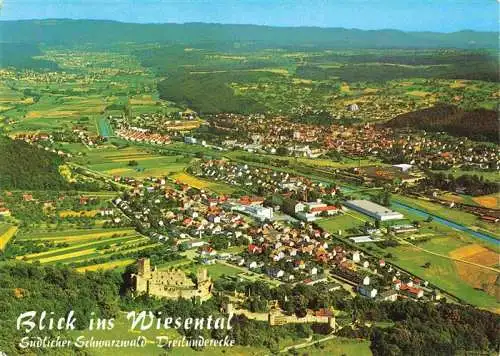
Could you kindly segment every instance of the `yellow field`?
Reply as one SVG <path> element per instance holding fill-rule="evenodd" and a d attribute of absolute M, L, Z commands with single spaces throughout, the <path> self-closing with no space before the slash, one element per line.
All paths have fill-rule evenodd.
<path fill-rule="evenodd" d="M 456 261 L 455 264 L 457 272 L 460 278 L 464 281 L 470 285 L 475 288 L 485 290 L 483 291 L 492 296 L 498 296 L 500 292 L 500 288 L 496 284 L 496 282 L 498 275 L 496 272 L 475 266 Z"/>
<path fill-rule="evenodd" d="M 466 82 L 463 80 L 455 80 L 454 82 L 450 84 L 450 88 L 462 88 L 466 86 Z"/>
<path fill-rule="evenodd" d="M 128 172 L 133 171 L 129 168 L 117 168 L 113 169 L 107 170 L 104 172 L 110 175 L 121 175 Z"/>
<path fill-rule="evenodd" d="M 408 95 L 420 97 L 425 97 L 431 94 L 429 92 L 414 90 L 415 91 L 411 91 L 407 92 Z"/>
<path fill-rule="evenodd" d="M 452 251 L 449 253 L 451 257 L 465 260 L 487 266 L 490 266 L 498 264 L 500 255 L 478 244 L 473 244 L 471 245 L 467 245 Z"/>
<path fill-rule="evenodd" d="M 99 241 L 93 241 L 85 243 L 79 244 L 77 244 L 70 246 L 62 248 L 54 249 L 47 251 L 36 253 L 26 255 L 22 256 L 17 256 L 16 259 L 31 259 L 39 257 L 42 257 L 50 254 L 62 252 L 70 250 L 77 248 L 85 247 L 94 245 L 101 242 L 101 240 Z M 138 242 L 141 240 L 135 240 L 137 241 L 132 241 L 134 242 Z"/>
<path fill-rule="evenodd" d="M 27 256 L 36 256 L 28 260 L 28 262 L 38 261 L 43 264 L 56 261 L 69 259 L 75 257 L 80 257 L 97 253 L 101 255 L 112 255 L 120 251 L 113 250 L 119 245 L 115 244 L 111 244 L 109 249 L 99 251 L 96 247 L 85 249 L 67 253 L 64 253 L 64 250 L 68 250 L 68 248 L 56 249 L 39 254 L 35 254 L 23 256 L 18 256 L 17 259 L 27 260 L 29 257 Z M 143 242 L 145 238 L 144 239 L 134 240 L 124 242 L 120 247 L 123 247 L 127 245 L 137 244 Z M 160 244 L 149 244 L 151 245 L 142 246 L 135 248 L 131 248 L 126 251 L 129 252 L 140 250 L 154 246 Z M 61 250 L 63 253 L 46 257 L 42 257 L 48 254 L 52 254 L 60 252 Z"/>
<path fill-rule="evenodd" d="M 6 111 L 11 109 L 15 107 L 14 106 L 2 105 L 0 105 L 0 111 Z"/>
<path fill-rule="evenodd" d="M 268 72 L 281 75 L 288 76 L 289 74 L 288 70 L 281 68 L 260 68 L 256 69 L 252 69 L 249 71 L 260 72 Z"/>
<path fill-rule="evenodd" d="M 292 80 L 294 84 L 312 84 L 313 82 L 313 81 L 309 79 L 305 79 L 293 78 Z"/>
<path fill-rule="evenodd" d="M 94 248 L 89 249 L 76 251 L 72 253 L 57 255 L 44 258 L 36 259 L 41 263 L 46 263 L 74 257 L 78 257 L 97 252 L 96 251 L 97 250 Z"/>
<path fill-rule="evenodd" d="M 78 110 L 61 110 L 56 109 L 40 111 L 32 111 L 28 112 L 25 116 L 26 119 L 34 119 L 43 117 L 46 118 L 63 118 L 77 116 L 83 114 L 100 113 L 106 107 L 103 105 L 93 105 L 87 108 L 78 108 Z"/>
<path fill-rule="evenodd" d="M 344 93 L 350 93 L 350 88 L 348 84 L 347 83 L 343 83 L 340 88 L 340 91 Z"/>
<path fill-rule="evenodd" d="M 59 211 L 59 216 L 63 218 L 66 217 L 94 217 L 97 215 L 98 211 L 97 210 L 83 211 L 79 211 L 65 210 L 60 212 Z"/>
<path fill-rule="evenodd" d="M 19 228 L 15 226 L 11 226 L 6 232 L 1 235 L 0 236 L 0 250 L 3 250 L 12 237 L 14 236 L 18 229 Z"/>
<path fill-rule="evenodd" d="M 135 262 L 135 260 L 133 259 L 127 259 L 123 260 L 120 260 L 99 264 L 87 266 L 77 268 L 76 271 L 80 272 L 91 271 L 104 270 L 108 270 L 129 265 Z"/>
<path fill-rule="evenodd" d="M 103 237 L 110 237 L 115 234 L 121 235 L 126 234 L 135 233 L 135 230 L 131 229 L 117 229 L 117 230 L 101 232 L 97 233 L 85 233 L 76 235 L 62 236 L 55 236 L 39 237 L 35 240 L 45 241 L 43 240 L 62 242 L 73 242 L 86 240 L 95 239 Z"/>
<path fill-rule="evenodd" d="M 132 105 L 151 105 L 155 104 L 155 100 L 149 95 L 147 95 L 143 96 L 129 99 L 129 103 Z"/>
<path fill-rule="evenodd" d="M 76 179 L 72 177 L 72 173 L 71 170 L 68 165 L 62 164 L 64 165 L 60 165 L 58 169 L 60 174 L 61 174 L 66 181 L 71 182 L 76 182 Z"/>
<path fill-rule="evenodd" d="M 209 187 L 210 183 L 204 181 L 188 174 L 184 173 L 179 173 L 172 176 L 175 179 L 183 183 L 198 189 L 202 189 L 207 188 Z"/>
<path fill-rule="evenodd" d="M 459 203 L 463 203 L 465 199 L 462 197 L 456 194 L 452 193 L 446 193 L 441 196 L 442 199 L 452 202 Z"/>
<path fill-rule="evenodd" d="M 478 288 L 483 290 L 490 295 L 495 296 L 500 292 L 499 288 L 496 284 L 498 274 L 494 271 L 457 261 L 455 261 L 457 272 L 460 278 L 475 288 Z M 498 264 L 499 260 L 499 254 L 480 245 L 476 244 L 472 244 L 455 249 L 449 253 L 451 257 L 487 266 L 494 266 Z"/>
<path fill-rule="evenodd" d="M 497 193 L 497 194 L 481 196 L 472 198 L 473 201 L 482 206 L 488 208 L 494 209 L 498 209 L 499 206 L 500 194 Z"/>

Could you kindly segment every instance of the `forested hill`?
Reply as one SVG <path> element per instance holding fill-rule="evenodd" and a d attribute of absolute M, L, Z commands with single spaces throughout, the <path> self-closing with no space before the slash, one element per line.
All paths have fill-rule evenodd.
<path fill-rule="evenodd" d="M 55 71 L 59 69 L 58 65 L 55 62 L 33 57 L 39 56 L 43 54 L 36 44 L 28 43 L 4 43 L 0 42 L 0 67 L 15 67 L 21 69 L 38 69 Z"/>
<path fill-rule="evenodd" d="M 39 189 L 49 189 L 60 190 L 68 188 L 68 184 L 60 174 L 58 169 L 63 160 L 60 157 L 53 153 L 34 147 L 23 141 L 17 140 L 13 140 L 4 136 L 0 136 L 0 190 L 5 189 L 26 189 L 30 190 Z"/>
<path fill-rule="evenodd" d="M 480 109 L 469 111 L 465 111 L 453 105 L 439 105 L 433 107 L 404 114 L 397 116 L 384 125 L 395 128 L 403 128 L 407 127 L 421 129 L 434 132 L 439 131 L 444 131 L 453 135 L 464 136 L 473 139 L 498 142 L 499 126 L 499 121 L 497 112 L 492 110 Z"/>
<path fill-rule="evenodd" d="M 98 20 L 36 20 L 0 21 L 0 32 L 2 36 L 2 42 L 12 42 L 62 44 L 87 43 L 108 44 L 116 42 L 174 42 L 188 44 L 225 44 L 232 46 L 236 41 L 252 48 L 260 47 L 291 46 L 342 48 L 488 48 L 497 49 L 497 33 L 491 32 L 461 31 L 452 33 L 416 32 L 406 32 L 395 30 L 364 30 L 337 28 L 299 27 L 275 27 L 251 25 L 229 25 L 196 23 L 178 24 L 137 24 Z"/>

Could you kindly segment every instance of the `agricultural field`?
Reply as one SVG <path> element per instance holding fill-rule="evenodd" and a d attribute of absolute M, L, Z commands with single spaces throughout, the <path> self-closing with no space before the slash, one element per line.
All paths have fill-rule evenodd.
<path fill-rule="evenodd" d="M 464 256 L 465 251 L 477 251 L 476 261 L 482 261 L 486 266 L 490 266 L 494 255 L 499 256 L 492 251 L 473 243 L 468 239 L 456 234 L 442 237 L 434 237 L 429 241 L 413 246 L 405 244 L 395 247 L 386 248 L 384 253 L 389 253 L 393 256 L 390 261 L 445 290 L 468 303 L 494 311 L 498 309 L 495 295 L 497 288 L 495 284 L 498 274 L 491 270 L 457 261 L 450 258 L 459 258 L 473 262 L 474 256 Z M 426 263 L 430 264 L 427 268 Z"/>
<path fill-rule="evenodd" d="M 125 267 L 132 264 L 136 262 L 136 260 L 134 259 L 122 259 L 124 260 L 119 260 L 103 263 L 90 265 L 76 268 L 76 271 L 81 272 L 89 271 L 93 271 L 104 270 L 102 271 L 111 270 L 117 270 L 119 271 L 124 270 Z"/>
<path fill-rule="evenodd" d="M 29 252 L 17 255 L 16 259 L 31 263 L 36 261 L 42 264 L 67 263 L 77 263 L 86 269 L 92 270 L 103 269 L 110 269 L 126 266 L 131 259 L 119 258 L 115 261 L 115 257 L 154 247 L 157 245 L 148 238 L 140 235 L 131 229 L 95 229 L 93 230 L 79 230 L 23 234 L 15 242 L 20 249 L 23 245 L 32 251 L 41 250 L 41 252 Z M 109 259 L 109 262 L 91 263 L 96 259 Z"/>
<path fill-rule="evenodd" d="M 16 233 L 18 229 L 18 227 L 8 224 L 4 223 L 0 223 L 0 251 L 4 251 L 6 247 L 9 242 L 14 236 Z"/>
<path fill-rule="evenodd" d="M 87 166 L 90 170 L 106 174 L 112 176 L 125 176 L 138 178 L 151 177 L 162 177 L 183 171 L 188 166 L 191 161 L 191 157 L 185 157 L 180 153 L 177 155 L 163 155 L 156 153 L 150 149 L 134 146 L 122 148 L 117 148 L 112 145 L 105 145 L 87 152 L 82 156 L 75 157 L 75 162 L 79 164 Z"/>
<path fill-rule="evenodd" d="M 500 193 L 496 193 L 498 194 L 484 195 L 486 196 L 480 196 L 472 198 L 472 199 L 476 204 L 487 208 L 494 209 L 498 209 L 500 206 Z"/>
<path fill-rule="evenodd" d="M 88 167 L 92 170 L 115 176 L 125 176 L 138 178 L 151 177 L 164 177 L 184 170 L 188 165 L 191 159 L 181 156 L 130 156 L 125 155 L 110 160 L 110 162 L 94 164 L 90 164 Z M 131 164 L 131 161 L 135 161 L 137 164 Z"/>
<path fill-rule="evenodd" d="M 236 190 L 235 187 L 230 186 L 224 183 L 214 182 L 198 178 L 187 173 L 183 172 L 182 173 L 178 173 L 171 176 L 171 178 L 177 181 L 199 189 L 205 189 L 221 194 L 230 194 Z"/>

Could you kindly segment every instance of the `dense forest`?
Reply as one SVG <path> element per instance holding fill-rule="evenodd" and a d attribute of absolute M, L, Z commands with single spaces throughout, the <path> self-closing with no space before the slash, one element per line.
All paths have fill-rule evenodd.
<path fill-rule="evenodd" d="M 347 63 L 335 68 L 323 68 L 319 66 L 309 65 L 304 65 L 297 68 L 296 75 L 301 78 L 315 80 L 325 80 L 334 78 L 338 78 L 343 81 L 354 82 L 364 81 L 371 82 L 382 82 L 405 78 L 429 78 L 452 79 L 481 80 L 494 82 L 498 80 L 497 61 L 487 56 L 470 61 L 465 56 L 462 60 L 458 60 L 444 65 L 419 66 L 394 65 L 388 62 Z"/>
<path fill-rule="evenodd" d="M 15 355 L 23 353 L 17 347 L 15 341 L 26 335 L 21 331 L 16 329 L 16 320 L 20 314 L 31 310 L 52 312 L 59 317 L 65 317 L 72 309 L 77 320 L 75 326 L 79 329 L 86 328 L 91 317 L 91 312 L 95 312 L 95 317 L 108 318 L 115 317 L 118 312 L 118 294 L 121 278 L 119 274 L 109 273 L 90 273 L 86 274 L 78 273 L 65 267 L 49 266 L 44 267 L 23 263 L 5 263 L 0 265 L 0 349 L 8 355 Z M 55 336 L 65 333 L 57 330 L 46 330 L 40 331 L 35 329 L 28 335 L 33 336 Z M 82 354 L 78 349 L 53 349 L 53 354 L 65 354 L 69 355 Z"/>
<path fill-rule="evenodd" d="M 4 136 L 0 136 L 0 189 L 26 189 L 35 190 L 39 189 L 46 190 L 55 190 L 66 189 L 69 185 L 59 173 L 59 166 L 64 161 L 58 155 L 32 146 L 23 141 L 17 140 L 13 140 Z"/>
<path fill-rule="evenodd" d="M 389 328 L 376 328 L 370 331 L 372 353 L 376 356 L 405 355 L 455 355 L 473 351 L 485 353 L 497 351 L 500 345 L 499 326 L 500 320 L 498 316 L 489 312 L 478 310 L 472 307 L 453 304 L 440 304 L 436 305 L 406 301 L 401 302 L 373 304 L 368 314 L 380 313 L 379 317 L 385 318 L 394 322 L 394 326 Z"/>
<path fill-rule="evenodd" d="M 453 105 L 438 105 L 433 107 L 404 114 L 397 116 L 384 125 L 394 128 L 404 128 L 408 127 L 430 131 L 434 132 L 443 131 L 453 135 L 468 137 L 472 139 L 496 142 L 498 142 L 499 124 L 497 112 L 492 110 L 480 109 L 469 111 L 465 111 Z"/>
<path fill-rule="evenodd" d="M 192 74 L 180 72 L 172 75 L 158 84 L 158 88 L 161 98 L 183 104 L 201 113 L 233 112 L 238 113 L 243 113 L 264 112 L 266 107 L 249 98 L 237 95 L 229 85 L 232 81 L 241 80 L 250 80 L 258 75 L 261 81 L 264 76 L 259 73 L 228 73 L 206 74 Z"/>
<path fill-rule="evenodd" d="M 110 43 L 123 42 L 161 42 L 165 43 L 174 42 L 188 44 L 204 45 L 234 48 L 234 43 L 242 43 L 245 50 L 270 47 L 335 48 L 497 48 L 497 34 L 493 32 L 462 31 L 453 33 L 407 32 L 395 30 L 364 30 L 337 28 L 299 27 L 277 27 L 250 25 L 229 25 L 196 23 L 178 24 L 138 24 L 93 20 L 24 20 L 22 21 L 0 21 L 0 30 L 3 42 L 16 42 L 58 44 L 94 43 L 109 46 Z"/>
<path fill-rule="evenodd" d="M 0 67 L 14 67 L 20 69 L 27 69 L 46 70 L 55 71 L 59 69 L 58 65 L 55 62 L 42 59 L 37 59 L 32 57 L 43 55 L 42 53 L 36 45 L 23 43 L 8 43 L 0 42 Z"/>

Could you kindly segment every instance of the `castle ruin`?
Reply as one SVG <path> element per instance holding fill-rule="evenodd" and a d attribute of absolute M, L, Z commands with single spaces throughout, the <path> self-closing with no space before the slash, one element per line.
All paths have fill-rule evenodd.
<path fill-rule="evenodd" d="M 195 284 L 183 271 L 176 269 L 164 271 L 159 271 L 155 266 L 152 270 L 149 258 L 142 258 L 137 261 L 138 273 L 132 275 L 132 280 L 136 293 L 145 293 L 152 296 L 174 299 L 183 298 L 185 299 L 198 298 L 202 301 L 210 299 L 213 283 L 209 276 L 206 268 L 199 269 L 197 272 L 197 283 Z"/>

